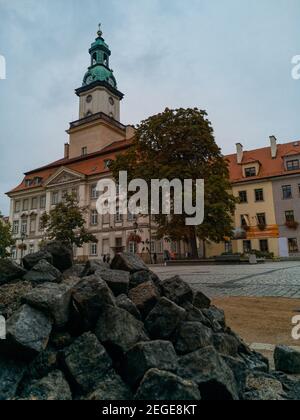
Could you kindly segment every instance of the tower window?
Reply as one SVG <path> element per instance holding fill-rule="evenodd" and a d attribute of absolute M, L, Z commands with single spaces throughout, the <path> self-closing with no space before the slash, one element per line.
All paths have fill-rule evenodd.
<path fill-rule="evenodd" d="M 86 101 L 87 103 L 91 103 L 93 98 L 92 95 L 88 95 L 86 99 Z"/>
<path fill-rule="evenodd" d="M 105 66 L 108 66 L 108 57 L 105 53 L 103 57 L 103 62 Z"/>
<path fill-rule="evenodd" d="M 92 57 L 92 65 L 95 65 L 97 62 L 97 53 L 94 53 Z"/>
<path fill-rule="evenodd" d="M 109 100 L 110 105 L 112 105 L 113 106 L 115 102 L 114 101 L 113 97 L 110 97 Z"/>

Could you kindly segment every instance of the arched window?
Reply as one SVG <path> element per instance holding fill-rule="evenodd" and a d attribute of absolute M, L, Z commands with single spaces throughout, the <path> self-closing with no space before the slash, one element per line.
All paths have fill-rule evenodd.
<path fill-rule="evenodd" d="M 104 54 L 103 57 L 103 64 L 108 67 L 108 58 L 107 54 Z"/>
<path fill-rule="evenodd" d="M 95 65 L 97 62 L 97 53 L 94 53 L 92 56 L 92 65 Z"/>

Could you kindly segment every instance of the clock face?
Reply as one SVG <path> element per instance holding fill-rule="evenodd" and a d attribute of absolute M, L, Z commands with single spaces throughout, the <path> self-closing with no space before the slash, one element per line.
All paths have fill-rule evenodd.
<path fill-rule="evenodd" d="M 113 107 L 114 103 L 114 100 L 111 96 L 109 99 L 110 106 L 111 104 Z"/>
<path fill-rule="evenodd" d="M 87 104 L 88 103 L 91 103 L 93 98 L 92 99 L 92 95 L 88 95 L 86 99 Z"/>

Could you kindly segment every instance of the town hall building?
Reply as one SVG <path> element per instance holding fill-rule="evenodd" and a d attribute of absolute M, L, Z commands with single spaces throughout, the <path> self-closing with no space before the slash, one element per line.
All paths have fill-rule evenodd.
<path fill-rule="evenodd" d="M 64 147 L 64 158 L 26 173 L 22 183 L 8 193 L 11 200 L 10 211 L 10 220 L 17 245 L 12 250 L 12 257 L 18 261 L 27 253 L 37 252 L 44 236 L 40 221 L 44 212 L 48 212 L 62 200 L 66 193 L 73 193 L 77 195 L 80 206 L 88 208 L 87 224 L 89 231 L 97 237 L 98 243 L 85 244 L 83 248 L 75 249 L 77 259 L 100 258 L 104 255 L 114 256 L 117 251 L 139 252 L 148 261 L 151 254 L 156 254 L 162 260 L 165 249 L 178 253 L 178 243 L 171 244 L 163 240 L 159 241 L 154 239 L 154 231 L 148 218 L 136 218 L 131 215 L 125 216 L 120 214 L 100 216 L 96 209 L 97 194 L 96 187 L 99 180 L 111 176 L 109 168 L 111 161 L 120 153 L 124 152 L 130 147 L 134 133 L 134 127 L 122 124 L 120 120 L 120 105 L 124 95 L 118 88 L 116 79 L 110 65 L 111 52 L 103 37 L 100 27 L 95 42 L 93 42 L 89 51 L 90 57 L 90 64 L 84 77 L 82 86 L 75 91 L 79 101 L 79 119 L 71 122 L 68 131 L 69 141 Z M 141 239 L 140 244 L 129 239 L 138 235 Z"/>

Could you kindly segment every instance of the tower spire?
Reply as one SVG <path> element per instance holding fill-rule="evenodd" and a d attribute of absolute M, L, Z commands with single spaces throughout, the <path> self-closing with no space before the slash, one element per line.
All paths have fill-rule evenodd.
<path fill-rule="evenodd" d="M 100 23 L 99 22 L 97 34 L 99 38 L 101 38 L 103 34 L 102 27 L 101 29 L 102 24 Z"/>

